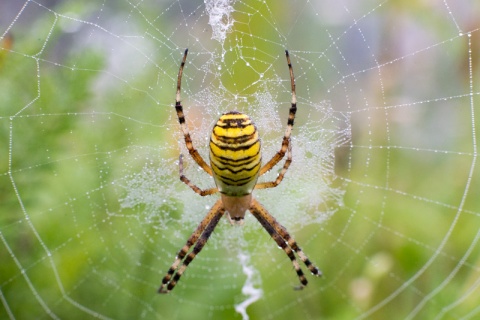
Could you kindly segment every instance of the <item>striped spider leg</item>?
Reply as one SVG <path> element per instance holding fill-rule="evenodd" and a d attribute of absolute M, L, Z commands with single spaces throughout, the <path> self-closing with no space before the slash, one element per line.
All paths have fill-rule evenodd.
<path fill-rule="evenodd" d="M 235 111 L 231 111 L 222 115 L 213 128 L 209 145 L 210 166 L 206 163 L 194 146 L 186 123 L 182 105 L 180 100 L 181 80 L 188 50 L 185 51 L 178 75 L 176 101 L 175 107 L 179 122 L 183 133 L 186 146 L 191 156 L 198 165 L 214 179 L 216 187 L 203 190 L 199 188 L 183 174 L 183 155 L 179 159 L 179 170 L 180 180 L 190 187 L 193 191 L 201 196 L 211 195 L 220 192 L 220 197 L 178 253 L 173 263 L 167 272 L 158 291 L 162 293 L 168 293 L 173 289 L 188 266 L 202 249 L 208 240 L 222 216 L 226 213 L 231 225 L 239 225 L 243 224 L 245 212 L 250 211 L 277 244 L 284 251 L 291 261 L 301 284 L 296 289 L 301 289 L 308 283 L 295 255 L 296 254 L 313 275 L 321 276 L 321 272 L 308 258 L 288 232 L 252 195 L 254 189 L 273 188 L 280 184 L 292 161 L 292 149 L 290 139 L 296 112 L 296 97 L 294 75 L 288 51 L 285 51 L 290 75 L 292 98 L 287 125 L 280 149 L 265 165 L 261 166 L 261 142 L 255 125 L 248 115 Z M 270 170 L 286 156 L 285 162 L 277 178 L 273 181 L 257 183 L 257 178 Z"/>

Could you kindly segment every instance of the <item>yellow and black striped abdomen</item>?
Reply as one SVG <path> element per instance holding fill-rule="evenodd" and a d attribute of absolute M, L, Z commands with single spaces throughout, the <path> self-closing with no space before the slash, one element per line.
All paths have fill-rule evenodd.
<path fill-rule="evenodd" d="M 256 183 L 261 163 L 261 159 L 260 142 L 257 130 L 251 119 L 245 114 L 236 111 L 232 111 L 222 115 L 214 127 L 210 141 L 210 161 L 215 182 L 220 192 L 230 196 L 242 196 L 251 193 Z"/>

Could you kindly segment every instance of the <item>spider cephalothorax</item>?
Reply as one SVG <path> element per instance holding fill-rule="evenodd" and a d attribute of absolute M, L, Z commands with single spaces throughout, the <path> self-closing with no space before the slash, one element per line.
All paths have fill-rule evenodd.
<path fill-rule="evenodd" d="M 295 256 L 294 251 L 313 274 L 320 277 L 321 273 L 310 261 L 287 231 L 252 195 L 253 189 L 275 188 L 282 180 L 290 165 L 292 158 L 290 137 L 296 112 L 296 99 L 294 75 L 288 51 L 285 51 L 291 79 L 292 100 L 286 130 L 280 149 L 265 165 L 261 166 L 261 144 L 256 127 L 250 117 L 237 111 L 231 111 L 222 115 L 213 128 L 210 140 L 210 167 L 203 159 L 193 145 L 185 119 L 180 99 L 181 79 L 188 51 L 185 51 L 178 75 L 176 101 L 175 107 L 188 151 L 197 164 L 214 179 L 216 187 L 204 190 L 200 189 L 183 174 L 183 156 L 180 154 L 179 163 L 180 179 L 199 195 L 204 196 L 220 192 L 221 197 L 214 205 L 178 253 L 174 262 L 163 279 L 159 292 L 166 293 L 173 289 L 188 265 L 202 249 L 222 216 L 227 213 L 231 224 L 242 224 L 245 212 L 250 211 L 274 240 L 284 251 L 292 262 L 301 283 L 300 288 L 308 284 L 306 278 Z M 284 157 L 286 153 L 287 157 L 282 169 L 275 181 L 257 183 L 257 179 L 275 166 Z M 192 246 L 193 250 L 189 253 Z"/>

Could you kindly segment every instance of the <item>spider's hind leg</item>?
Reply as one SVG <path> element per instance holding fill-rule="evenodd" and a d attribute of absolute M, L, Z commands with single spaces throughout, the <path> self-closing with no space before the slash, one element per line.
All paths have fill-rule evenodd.
<path fill-rule="evenodd" d="M 188 266 L 193 261 L 196 256 L 203 248 L 214 230 L 220 219 L 225 214 L 225 209 L 220 199 L 218 200 L 206 216 L 200 223 L 197 228 L 192 234 L 186 243 L 178 253 L 174 262 L 162 280 L 162 283 L 158 291 L 160 293 L 168 293 L 173 289 Z M 187 255 L 190 249 L 194 245 L 195 245 L 192 251 Z M 180 267 L 180 265 L 183 259 L 183 263 Z"/>
<path fill-rule="evenodd" d="M 255 217 L 269 234 L 272 238 L 284 251 L 290 259 L 294 267 L 301 284 L 300 286 L 294 289 L 302 289 L 308 282 L 293 252 L 294 250 L 307 267 L 311 273 L 317 276 L 322 276 L 321 272 L 308 258 L 288 232 L 281 224 L 277 222 L 275 218 L 255 199 L 253 199 L 252 204 L 249 210 Z"/>

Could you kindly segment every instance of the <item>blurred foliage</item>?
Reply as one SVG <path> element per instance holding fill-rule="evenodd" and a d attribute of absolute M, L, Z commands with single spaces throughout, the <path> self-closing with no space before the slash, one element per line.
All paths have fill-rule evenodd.
<path fill-rule="evenodd" d="M 174 258 L 178 243 L 182 243 L 193 229 L 178 224 L 175 217 L 182 214 L 182 204 L 165 205 L 157 210 L 170 211 L 172 219 L 166 229 L 141 221 L 141 208 L 121 208 L 119 201 L 123 179 L 148 164 L 160 166 L 177 157 L 178 126 L 169 101 L 174 100 L 174 87 L 157 88 L 153 79 L 170 74 L 174 85 L 178 64 L 168 60 L 165 46 L 150 59 L 163 62 L 158 68 L 145 68 L 126 82 L 110 74 L 108 53 L 79 45 L 69 48 L 70 42 L 60 27 L 54 28 L 44 49 L 42 40 L 52 25 L 50 18 L 38 16 L 32 32 L 12 33 L 2 40 L 0 55 L 0 139 L 2 150 L 0 154 L 0 234 L 2 238 L 0 253 L 0 293 L 9 306 L 0 310 L 0 318 L 6 318 L 10 312 L 19 319 L 47 317 L 49 309 L 60 318 L 79 319 L 97 312 L 112 318 L 180 318 L 239 319 L 232 306 L 243 299 L 241 292 L 244 276 L 227 246 L 208 246 L 191 266 L 194 270 L 181 280 L 190 284 L 175 289 L 175 295 L 159 296 L 155 293 L 163 273 Z M 435 108 L 441 107 L 458 119 L 451 140 L 441 147 L 455 152 L 440 155 L 411 148 L 418 138 L 406 140 L 401 131 L 409 126 L 394 117 L 402 111 L 356 114 L 352 116 L 352 147 L 346 146 L 338 152 L 337 182 L 345 187 L 345 206 L 322 225 L 313 225 L 293 232 L 325 275 L 323 279 L 308 278 L 310 286 L 301 292 L 284 290 L 295 280 L 290 263 L 276 247 L 265 232 L 237 231 L 253 254 L 251 263 L 257 268 L 262 280 L 263 299 L 247 308 L 251 319 L 279 318 L 352 319 L 379 303 L 412 278 L 430 259 L 447 234 L 452 234 L 440 254 L 412 286 L 395 297 L 395 301 L 372 315 L 371 319 L 397 319 L 445 281 L 452 270 L 461 265 L 458 273 L 420 314 L 421 319 L 432 318 L 446 305 L 460 298 L 478 278 L 479 250 L 460 261 L 478 232 L 479 192 L 478 167 L 474 172 L 469 190 L 465 189 L 472 157 L 460 153 L 472 153 L 471 98 L 476 112 L 480 103 L 477 92 L 475 96 L 447 101 L 433 101 L 413 125 L 443 129 L 443 122 L 436 117 Z M 231 70 L 221 78 L 229 91 L 250 94 L 255 92 L 259 73 L 270 76 L 272 44 L 252 36 L 286 42 L 273 27 L 263 27 L 262 20 L 248 17 L 248 23 L 241 24 L 228 36 L 226 48 L 235 48 L 239 42 L 246 50 L 234 58 L 227 56 L 225 64 L 232 62 Z M 448 61 L 436 60 L 438 74 L 427 78 L 433 99 L 470 91 L 464 64 L 467 57 L 478 57 L 478 29 L 474 30 L 471 56 L 467 54 L 468 47 L 460 41 L 448 45 Z M 379 14 L 379 20 L 417 19 L 436 36 L 431 45 L 453 37 L 436 14 L 422 14 L 422 2 L 391 1 Z M 383 88 L 372 80 L 372 100 L 394 101 L 409 83 L 390 80 L 400 75 L 397 69 L 383 66 Z M 478 306 L 475 293 L 467 296 L 455 312 L 463 316 Z M 378 46 L 390 48 L 399 30 L 387 27 Z M 61 3 L 57 9 L 87 15 L 89 5 Z M 275 6 L 275 14 L 259 3 L 258 16 L 289 15 L 289 10 Z M 302 82 L 310 71 L 300 58 L 294 69 Z M 155 21 L 157 30 L 170 30 L 177 17 Z M 420 137 L 426 143 L 422 147 L 436 149 L 435 135 Z M 190 82 L 201 87 L 203 79 L 195 79 L 195 68 L 191 65 Z M 266 242 L 271 244 L 272 252 L 255 252 Z M 304 28 L 305 37 L 314 37 L 316 31 Z M 389 61 L 396 52 L 384 52 L 383 60 Z M 139 19 L 138 25 L 148 30 L 147 19 Z M 311 45 L 320 47 L 333 40 L 325 39 Z M 125 14 L 121 5 L 109 14 Z M 456 218 L 465 193 L 464 211 Z M 315 97 L 320 90 L 316 87 L 307 93 Z M 235 15 L 238 20 L 246 19 L 241 10 Z M 294 43 L 302 43 L 302 37 L 291 36 Z M 164 98 L 156 105 L 151 95 Z M 299 110 L 300 120 L 309 117 Z M 480 130 L 475 120 L 476 133 Z"/>

